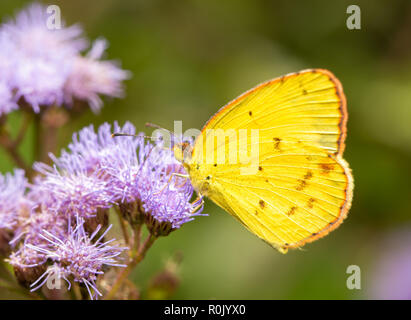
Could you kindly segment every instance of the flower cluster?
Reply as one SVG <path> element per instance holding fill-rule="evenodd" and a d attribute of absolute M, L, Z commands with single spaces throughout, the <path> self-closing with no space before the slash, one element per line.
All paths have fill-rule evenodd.
<path fill-rule="evenodd" d="M 63 23 L 60 29 L 50 29 L 47 24 L 49 17 L 46 7 L 39 4 L 33 4 L 18 14 L 16 18 L 2 24 L 0 28 L 0 116 L 8 113 L 20 107 L 32 108 L 36 113 L 46 106 L 65 106 L 69 108 L 75 107 L 76 101 L 87 102 L 92 110 L 96 112 L 101 108 L 102 103 L 99 94 L 114 97 L 121 97 L 123 92 L 122 87 L 122 81 L 129 78 L 129 72 L 123 70 L 114 62 L 100 60 L 104 53 L 107 46 L 106 40 L 101 39 L 97 40 L 86 55 L 81 54 L 87 49 L 88 41 L 84 38 L 82 29 L 76 25 L 65 28 Z"/>
<path fill-rule="evenodd" d="M 98 274 L 103 274 L 103 266 L 127 267 L 125 265 L 119 264 L 116 259 L 126 248 L 113 245 L 109 245 L 116 239 L 113 239 L 103 242 L 104 238 L 111 227 L 108 228 L 96 239 L 101 227 L 98 227 L 91 235 L 87 234 L 84 228 L 84 220 L 80 219 L 77 222 L 75 227 L 73 228 L 69 218 L 68 229 L 64 241 L 57 235 L 45 230 L 39 235 L 49 244 L 48 249 L 40 246 L 27 245 L 28 248 L 44 255 L 52 261 L 53 267 L 48 269 L 31 285 L 33 291 L 41 287 L 48 279 L 53 274 L 67 281 L 70 290 L 71 284 L 68 278 L 72 277 L 74 281 L 84 284 L 91 298 L 102 295 L 96 287 L 96 282 Z"/>
<path fill-rule="evenodd" d="M 34 167 L 39 174 L 32 184 L 28 185 L 21 170 L 16 172 L 14 176 L 8 175 L 0 178 L 0 197 L 11 201 L 2 201 L 0 219 L 13 233 L 13 239 L 9 242 L 14 250 L 9 258 L 21 283 L 28 285 L 35 281 L 34 290 L 43 285 L 55 270 L 67 281 L 73 280 L 82 284 L 89 290 L 92 297 L 100 294 L 96 286 L 96 281 L 99 274 L 103 273 L 103 266 L 123 266 L 115 260 L 125 248 L 109 245 L 112 241 L 102 242 L 109 228 L 96 240 L 98 234 L 108 218 L 109 208 L 114 207 L 119 208 L 124 217 L 132 224 L 145 222 L 151 233 L 156 236 L 166 235 L 202 213 L 202 199 L 193 201 L 193 188 L 189 180 L 176 174 L 184 174 L 184 168 L 174 157 L 172 150 L 165 148 L 161 139 L 155 143 L 147 142 L 143 134 L 135 135 L 135 128 L 128 122 L 121 128 L 116 122 L 113 127 L 105 122 L 96 132 L 92 126 L 87 127 L 75 134 L 67 150 L 62 151 L 60 157 L 51 155 L 54 164 L 50 166 L 43 163 L 35 163 Z M 130 137 L 112 137 L 112 132 L 120 132 L 134 135 Z M 30 204 L 24 214 L 21 213 L 21 203 Z M 102 213 L 105 218 L 101 219 L 98 213 Z M 94 219 L 98 219 L 98 223 L 92 223 Z"/>
<path fill-rule="evenodd" d="M 102 107 L 101 96 L 121 97 L 123 93 L 122 82 L 130 76 L 114 62 L 101 60 L 108 45 L 104 39 L 96 40 L 87 53 L 88 41 L 84 38 L 82 29 L 76 25 L 54 29 L 48 25 L 47 7 L 35 3 L 18 14 L 16 18 L 0 24 L 0 143 L 11 155 L 17 164 L 25 168 L 0 176 L 0 254 L 13 268 L 18 282 L 34 292 L 55 277 L 66 280 L 69 291 L 74 282 L 81 287 L 80 294 L 88 292 L 92 299 L 102 295 L 99 279 L 111 267 L 126 267 L 121 262 L 123 252 L 130 248 L 128 266 L 137 264 L 156 238 L 167 235 L 203 212 L 202 197 L 193 201 L 193 188 L 182 165 L 175 158 L 172 150 L 164 146 L 162 139 L 150 143 L 142 133 L 136 135 L 136 128 L 130 122 L 122 126 L 103 123 L 96 132 L 92 125 L 73 135 L 72 142 L 57 157 L 53 149 L 56 131 L 72 114 L 64 110 L 79 111 L 87 104 L 95 113 Z M 31 120 L 35 121 L 39 151 L 38 160 L 31 169 L 20 156 L 18 148 Z M 24 121 L 15 140 L 8 131 L 6 114 L 18 109 L 24 111 L 29 122 Z M 126 245 L 109 238 L 109 220 L 112 210 L 118 213 Z M 145 242 L 140 243 L 141 227 L 144 223 L 148 228 L 149 236 Z M 106 296 L 111 297 L 120 286 L 123 278 L 119 283 L 115 282 Z M 113 137 L 112 132 L 127 133 L 129 137 Z M 133 237 L 127 237 L 130 230 L 134 232 Z M 32 112 L 41 114 L 34 117 Z"/>

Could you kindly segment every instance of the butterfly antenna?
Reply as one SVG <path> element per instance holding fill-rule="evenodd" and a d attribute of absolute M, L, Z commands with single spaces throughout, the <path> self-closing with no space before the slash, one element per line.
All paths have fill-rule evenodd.
<path fill-rule="evenodd" d="M 164 130 L 168 132 L 172 138 L 172 142 L 173 141 L 177 140 L 177 138 L 176 134 L 172 131 L 155 124 L 147 122 L 145 125 L 145 126 L 153 128 L 160 129 Z M 173 143 L 174 145 L 174 142 Z"/>
<path fill-rule="evenodd" d="M 121 136 L 136 137 L 137 137 L 142 135 L 131 134 L 121 133 L 114 133 L 110 136 L 112 136 L 112 138 Z M 152 137 L 148 136 L 141 136 L 147 139 L 153 139 Z"/>
<path fill-rule="evenodd" d="M 162 129 L 166 130 L 170 132 L 170 131 L 166 129 L 161 127 L 161 126 L 151 123 L 148 122 L 144 125 L 147 127 L 155 128 L 158 129 Z"/>

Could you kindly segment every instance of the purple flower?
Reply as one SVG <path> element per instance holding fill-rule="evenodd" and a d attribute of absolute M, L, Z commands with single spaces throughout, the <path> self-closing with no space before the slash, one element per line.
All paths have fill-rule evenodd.
<path fill-rule="evenodd" d="M 99 61 L 107 47 L 107 41 L 101 39 L 94 42 L 93 46 L 85 57 L 81 56 L 77 56 L 73 63 L 73 69 L 68 78 L 64 88 L 65 99 L 68 104 L 72 104 L 74 99 L 88 102 L 93 111 L 97 112 L 101 109 L 102 101 L 99 95 L 103 95 L 113 97 L 123 97 L 123 91 L 122 82 L 130 77 L 130 73 L 120 68 L 112 61 Z"/>
<path fill-rule="evenodd" d="M 202 210 L 202 198 L 193 202 L 193 188 L 188 178 L 179 177 L 174 174 L 186 174 L 185 169 L 175 158 L 172 150 L 164 147 L 162 142 L 158 141 L 154 144 L 146 141 L 143 134 L 132 137 L 112 137 L 113 131 L 131 134 L 136 133 L 133 124 L 127 123 L 122 127 L 115 123 L 113 129 L 106 122 L 95 132 L 92 126 L 86 127 L 73 136 L 73 141 L 68 147 L 69 151 L 63 150 L 60 157 L 51 156 L 54 162 L 54 167 L 39 163 L 35 164 L 34 168 L 44 176 L 34 184 L 31 192 L 38 194 L 37 199 L 44 198 L 43 204 L 50 211 L 71 216 L 79 215 L 84 218 L 93 217 L 99 208 L 108 208 L 116 204 L 122 208 L 124 215 L 132 220 L 135 215 L 148 217 L 150 227 L 158 222 L 169 231 L 176 229 L 196 216 L 200 215 Z"/>
<path fill-rule="evenodd" d="M 186 174 L 185 169 L 175 158 L 172 150 L 164 147 L 163 142 L 159 140 L 153 144 L 145 140 L 143 133 L 133 137 L 112 137 L 113 132 L 135 134 L 135 127 L 128 122 L 121 128 L 116 122 L 112 131 L 110 124 L 103 124 L 95 134 L 92 126 L 82 129 L 78 135 L 74 135 L 73 141 L 69 146 L 70 152 L 63 152 L 61 157 L 54 162 L 65 168 L 64 163 L 70 162 L 71 157 L 79 157 L 83 170 L 89 174 L 93 172 L 99 172 L 106 182 L 108 187 L 107 191 L 115 202 L 121 206 L 134 204 L 157 221 L 169 223 L 172 229 L 178 228 L 184 223 L 190 221 L 202 212 L 201 199 L 192 203 L 193 188 L 188 178 L 174 177 L 175 173 Z"/>
<path fill-rule="evenodd" d="M 0 116 L 7 114 L 12 111 L 18 108 L 16 101 L 16 99 L 13 94 L 12 89 L 13 89 L 10 84 L 10 80 L 13 73 L 14 66 L 13 65 L 13 54 L 12 47 L 10 43 L 9 36 L 4 33 L 0 31 Z"/>
<path fill-rule="evenodd" d="M 40 236 L 50 244 L 49 249 L 28 244 L 27 247 L 44 255 L 53 262 L 54 268 L 48 270 L 31 285 L 33 291 L 43 286 L 51 275 L 57 272 L 59 276 L 68 282 L 70 287 L 70 278 L 76 282 L 84 284 L 88 291 L 91 298 L 102 295 L 96 287 L 96 282 L 98 275 L 103 274 L 103 269 L 105 266 L 126 267 L 118 262 L 118 257 L 126 248 L 110 244 L 116 239 L 113 239 L 103 242 L 103 239 L 111 227 L 107 228 L 97 239 L 97 235 L 101 229 L 101 225 L 96 229 L 93 234 L 89 235 L 84 231 L 84 220 L 78 218 L 75 228 L 68 222 L 68 231 L 66 237 L 62 238 L 44 229 Z"/>
<path fill-rule="evenodd" d="M 64 163 L 69 163 L 72 156 L 79 156 L 82 160 L 82 168 L 88 172 L 98 171 L 108 166 L 109 163 L 120 158 L 123 160 L 122 167 L 138 166 L 137 150 L 142 147 L 143 140 L 136 138 L 130 137 L 126 139 L 115 139 L 111 136 L 113 132 L 124 132 L 132 135 L 136 133 L 133 125 L 128 122 L 121 128 L 116 121 L 113 128 L 107 122 L 99 127 L 96 133 L 92 125 L 84 128 L 78 133 L 73 134 L 73 141 L 68 145 L 69 152 L 64 150 L 58 159 L 53 158 L 56 163 L 64 167 Z"/>
<path fill-rule="evenodd" d="M 172 229 L 178 228 L 183 224 L 194 219 L 194 217 L 200 215 L 203 208 L 201 197 L 191 203 L 194 190 L 188 178 L 176 176 L 175 173 L 179 174 L 188 175 L 183 167 L 175 158 L 172 150 L 163 148 L 162 142 L 158 142 L 156 146 L 151 149 L 141 167 L 137 175 L 135 180 L 138 192 L 138 196 L 146 213 L 151 215 L 156 221 L 161 222 L 169 223 Z"/>
<path fill-rule="evenodd" d="M 54 105 L 72 107 L 75 100 L 87 102 L 93 111 L 98 111 L 102 104 L 99 95 L 104 95 L 114 97 L 121 97 L 123 93 L 121 82 L 129 77 L 129 73 L 121 69 L 112 62 L 99 60 L 106 48 L 106 42 L 102 40 L 97 41 L 86 56 L 80 55 L 88 47 L 88 42 L 83 36 L 83 30 L 77 25 L 65 27 L 63 21 L 61 28 L 50 28 L 46 25 L 50 17 L 46 6 L 38 4 L 33 4 L 18 14 L 16 18 L 3 24 L 0 29 L 0 102 L 4 101 L 8 104 L 0 107 L 0 114 L 10 112 L 17 107 L 12 103 L 22 98 L 32 107 L 35 112 L 39 112 L 41 107 Z M 15 92 L 13 98 L 9 97 L 10 92 Z M 2 83 L 7 85 L 2 89 Z"/>
<path fill-rule="evenodd" d="M 0 116 L 4 115 L 2 114 L 7 114 L 14 110 L 18 109 L 18 106 L 14 98 L 12 93 L 12 89 L 9 86 L 5 81 L 0 80 Z"/>
<path fill-rule="evenodd" d="M 27 286 L 39 277 L 46 269 L 47 256 L 43 253 L 35 250 L 29 247 L 34 244 L 36 247 L 46 249 L 51 245 L 40 236 L 44 229 L 58 236 L 62 237 L 66 234 L 67 228 L 67 219 L 62 215 L 57 215 L 37 205 L 33 207 L 28 215 L 20 217 L 19 221 L 15 229 L 14 237 L 11 239 L 10 244 L 14 250 L 7 260 L 14 268 L 18 280 L 22 285 Z"/>
<path fill-rule="evenodd" d="M 2 27 L 12 38 L 17 47 L 24 51 L 27 55 L 49 58 L 60 53 L 75 55 L 87 47 L 87 40 L 82 37 L 83 30 L 77 25 L 66 27 L 64 21 L 61 21 L 61 29 L 55 28 L 51 29 L 46 25 L 50 15 L 47 12 L 47 7 L 38 3 L 34 3 L 18 13 L 15 19 L 7 22 Z"/>
<path fill-rule="evenodd" d="M 9 40 L 8 58 L 12 67 L 12 76 L 7 79 L 10 86 L 16 89 L 18 97 L 23 97 L 33 108 L 36 113 L 42 105 L 61 105 L 63 101 L 63 87 L 71 71 L 74 57 L 86 46 L 86 41 L 80 37 L 83 30 L 77 26 L 52 30 L 47 27 L 48 14 L 45 6 L 34 4 L 18 14 L 15 20 L 9 21 L 2 25 L 0 32 L 4 34 L 3 37 Z"/>
<path fill-rule="evenodd" d="M 15 226 L 22 212 L 30 206 L 29 201 L 25 197 L 25 191 L 28 185 L 24 170 L 16 169 L 13 174 L 7 172 L 4 176 L 0 174 L 0 230 L 5 229 L 12 230 Z"/>
<path fill-rule="evenodd" d="M 47 207 L 47 210 L 60 214 L 68 216 L 74 216 L 78 215 L 85 218 L 94 217 L 98 209 L 111 207 L 113 203 L 113 199 L 109 192 L 110 187 L 107 179 L 105 179 L 104 174 L 100 169 L 93 172 L 88 172 L 84 169 L 83 160 L 79 155 L 73 155 L 65 161 L 56 160 L 56 164 L 52 167 L 42 163 L 35 163 L 34 168 L 43 175 L 43 178 L 36 181 L 36 183 L 32 188 L 35 192 L 47 195 L 43 200 L 42 205 Z"/>

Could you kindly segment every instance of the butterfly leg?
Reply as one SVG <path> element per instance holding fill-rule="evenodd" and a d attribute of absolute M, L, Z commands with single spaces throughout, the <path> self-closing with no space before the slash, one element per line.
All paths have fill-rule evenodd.
<path fill-rule="evenodd" d="M 189 175 L 185 174 L 176 173 L 172 173 L 171 176 L 176 176 L 179 177 L 183 178 L 185 179 L 184 183 L 180 185 L 176 185 L 177 188 L 181 188 L 184 187 L 189 180 Z M 170 176 L 170 181 L 171 179 L 171 178 Z"/>
<path fill-rule="evenodd" d="M 171 172 L 170 178 L 169 178 L 167 183 L 162 187 L 160 191 L 154 193 L 155 195 L 160 194 L 164 191 L 164 190 L 170 183 L 173 177 L 176 176 L 184 178 L 186 178 L 186 180 L 182 186 L 184 186 L 184 185 L 187 181 L 189 179 L 189 175 L 182 174 L 173 172 L 172 174 Z"/>
<path fill-rule="evenodd" d="M 195 206 L 191 212 L 193 214 L 199 210 L 204 204 L 204 200 L 202 195 L 199 192 L 197 197 L 193 203 L 193 205 L 197 203 L 197 202 L 201 202 L 199 204 Z"/>

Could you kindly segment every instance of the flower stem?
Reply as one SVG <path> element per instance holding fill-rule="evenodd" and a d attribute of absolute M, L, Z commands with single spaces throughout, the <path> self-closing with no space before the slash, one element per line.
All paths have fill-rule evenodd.
<path fill-rule="evenodd" d="M 138 224 L 135 228 L 134 233 L 134 248 L 136 248 L 136 249 L 140 247 L 141 233 L 142 224 Z"/>
<path fill-rule="evenodd" d="M 72 284 L 74 295 L 76 300 L 82 300 L 82 296 L 80 287 L 79 287 L 78 283 L 77 283 L 73 281 L 73 284 Z"/>
<path fill-rule="evenodd" d="M 123 283 L 128 277 L 133 270 L 144 258 L 147 251 L 152 245 L 157 238 L 152 234 L 150 233 L 135 255 L 126 268 L 123 269 L 118 275 L 118 276 L 110 290 L 103 299 L 108 300 L 113 299 L 115 295 L 120 288 Z"/>
<path fill-rule="evenodd" d="M 35 115 L 35 160 L 40 161 L 46 163 L 50 163 L 49 153 L 54 153 L 57 151 L 58 143 L 58 132 L 61 127 L 66 124 L 69 118 L 67 113 L 61 108 L 55 107 L 57 106 L 53 106 Z"/>
<path fill-rule="evenodd" d="M 122 215 L 119 208 L 117 207 L 116 206 L 115 210 L 118 216 L 120 225 L 122 230 L 123 236 L 126 244 L 129 245 L 130 243 L 130 239 L 127 228 L 126 222 Z"/>
<path fill-rule="evenodd" d="M 17 146 L 19 146 L 23 140 L 25 136 L 33 117 L 32 114 L 28 113 L 29 112 L 24 112 L 23 118 L 23 122 L 20 128 L 16 138 L 14 142 Z"/>
<path fill-rule="evenodd" d="M 13 140 L 9 132 L 5 127 L 1 128 L 0 137 L 0 144 L 8 153 L 13 160 L 16 165 L 21 168 L 24 169 L 29 177 L 32 175 L 32 169 L 27 165 L 22 157 L 18 151 L 18 148 L 22 140 L 25 133 L 24 127 L 29 126 L 24 123 L 23 125 L 23 129 L 21 129 L 16 140 Z"/>

